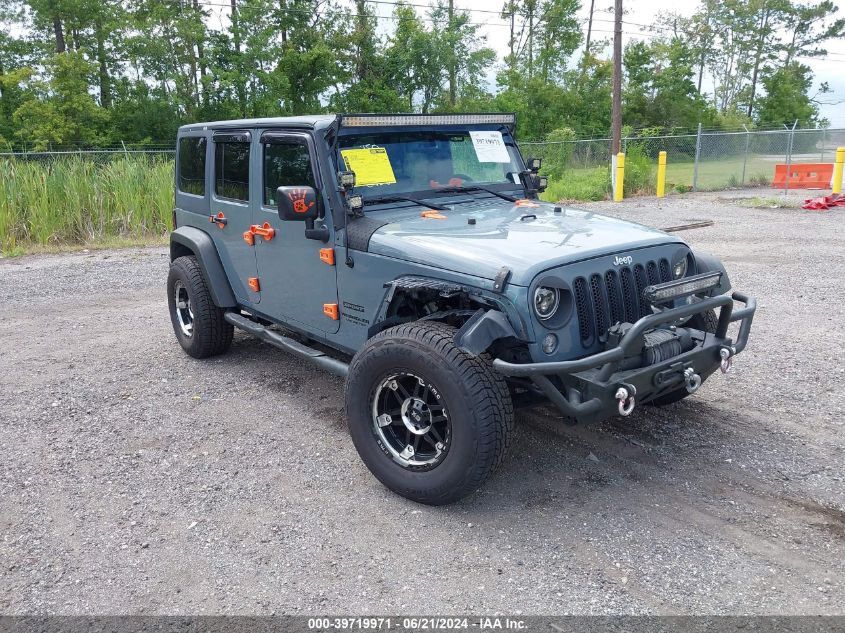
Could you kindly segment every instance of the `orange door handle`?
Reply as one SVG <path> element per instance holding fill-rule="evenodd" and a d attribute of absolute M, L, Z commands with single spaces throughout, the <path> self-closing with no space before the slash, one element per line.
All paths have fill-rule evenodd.
<path fill-rule="evenodd" d="M 249 231 L 254 235 L 260 236 L 266 241 L 271 241 L 275 235 L 275 229 L 268 223 L 270 222 L 266 222 L 262 225 L 252 225 Z"/>

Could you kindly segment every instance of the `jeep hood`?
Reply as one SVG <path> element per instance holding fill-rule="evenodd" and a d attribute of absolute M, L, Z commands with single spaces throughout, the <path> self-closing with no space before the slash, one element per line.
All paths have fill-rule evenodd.
<path fill-rule="evenodd" d="M 501 199 L 466 202 L 439 203 L 452 208 L 439 214 L 447 217 L 441 219 L 422 217 L 420 207 L 371 212 L 371 218 L 390 221 L 371 236 L 369 252 L 492 280 L 504 265 L 512 270 L 511 283 L 526 286 L 541 271 L 561 265 L 602 255 L 614 254 L 625 255 L 636 249 L 662 244 L 683 243 L 680 239 L 649 227 L 585 211 L 562 207 L 559 213 L 554 212 L 556 205 L 540 202 L 530 206 L 519 206 Z"/>

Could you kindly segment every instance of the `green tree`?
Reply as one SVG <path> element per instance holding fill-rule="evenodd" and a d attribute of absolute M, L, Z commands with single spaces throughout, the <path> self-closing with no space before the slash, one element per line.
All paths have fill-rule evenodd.
<path fill-rule="evenodd" d="M 813 76 L 808 66 L 792 61 L 789 65 L 777 69 L 763 78 L 763 86 L 766 93 L 758 102 L 757 121 L 760 126 L 774 126 L 791 125 L 797 120 L 803 125 L 812 125 L 817 121 L 818 109 L 809 96 Z"/>
<path fill-rule="evenodd" d="M 51 57 L 46 64 L 50 79 L 47 83 L 36 79 L 32 86 L 33 98 L 22 103 L 14 112 L 12 118 L 17 127 L 16 136 L 21 140 L 33 144 L 38 149 L 45 149 L 52 145 L 92 146 L 103 143 L 107 139 L 108 112 L 99 106 L 89 94 L 88 89 L 94 69 L 79 52 L 65 52 Z"/>

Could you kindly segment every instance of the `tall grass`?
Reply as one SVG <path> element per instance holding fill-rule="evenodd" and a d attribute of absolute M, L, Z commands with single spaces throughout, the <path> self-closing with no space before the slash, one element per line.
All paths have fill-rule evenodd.
<path fill-rule="evenodd" d="M 565 201 L 598 201 L 610 198 L 612 193 L 610 165 L 603 167 L 572 169 L 565 169 L 560 176 L 550 178 L 549 188 L 541 195 L 542 199 L 552 202 Z M 624 196 L 640 194 L 653 194 L 656 189 L 656 168 L 651 161 L 639 147 L 632 146 L 625 157 Z"/>
<path fill-rule="evenodd" d="M 163 235 L 169 229 L 173 204 L 173 160 L 143 157 L 123 158 L 102 163 L 75 156 L 44 162 L 0 158 L 0 248 L 5 254 L 39 246 L 85 244 L 116 238 L 143 238 Z"/>

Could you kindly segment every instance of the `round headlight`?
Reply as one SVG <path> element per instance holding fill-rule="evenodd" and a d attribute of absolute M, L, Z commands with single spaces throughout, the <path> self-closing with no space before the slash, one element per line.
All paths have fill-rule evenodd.
<path fill-rule="evenodd" d="M 537 315 L 540 319 L 545 320 L 553 316 L 557 309 L 559 304 L 560 294 L 558 289 L 540 286 L 536 289 L 534 295 L 534 308 Z"/>
<path fill-rule="evenodd" d="M 675 263 L 673 270 L 673 274 L 675 279 L 677 279 L 685 276 L 687 271 L 687 258 L 685 257 Z"/>

